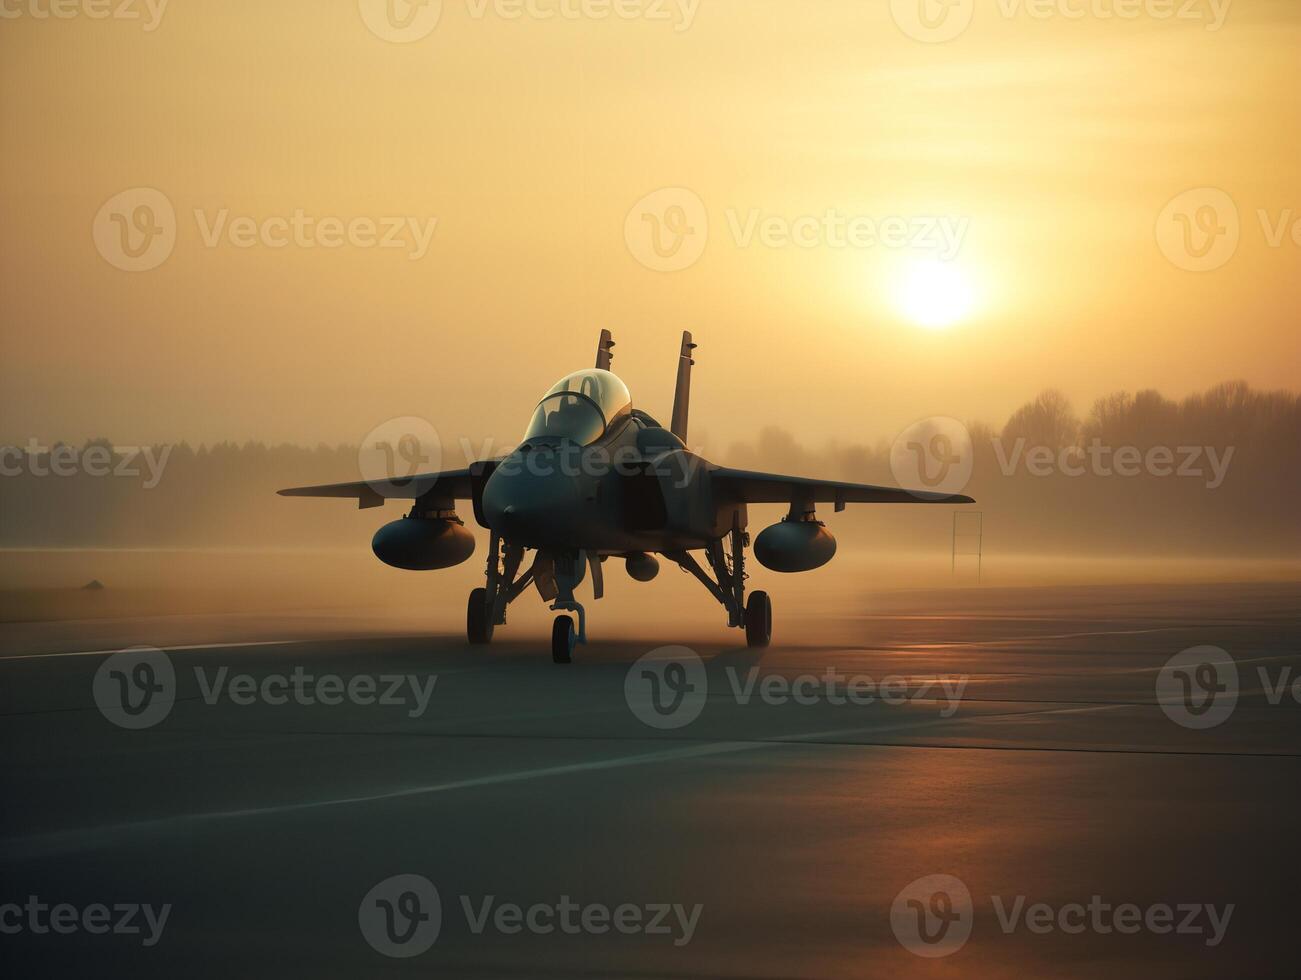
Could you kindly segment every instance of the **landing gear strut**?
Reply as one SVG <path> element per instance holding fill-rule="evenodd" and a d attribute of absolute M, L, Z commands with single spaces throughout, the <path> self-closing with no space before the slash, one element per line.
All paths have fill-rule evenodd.
<path fill-rule="evenodd" d="M 739 519 L 735 518 L 729 534 L 706 544 L 705 554 L 715 577 L 711 577 L 688 551 L 669 552 L 665 555 L 697 578 L 728 612 L 728 626 L 745 629 L 748 647 L 760 648 L 768 646 L 771 638 L 772 616 L 770 599 L 766 593 L 759 591 L 752 593 L 747 604 L 745 597 L 744 547 L 749 543 L 749 535 L 743 531 Z"/>
<path fill-rule="evenodd" d="M 567 664 L 571 662 L 575 645 L 586 642 L 586 615 L 582 604 L 576 601 L 574 591 L 583 581 L 589 562 L 592 568 L 594 598 L 600 599 L 604 592 L 599 556 L 593 552 L 579 551 L 560 556 L 539 551 L 526 571 L 519 575 L 524 553 L 523 547 L 506 541 L 494 533 L 491 537 L 486 572 L 486 585 L 472 591 L 467 602 L 467 638 L 472 645 L 483 645 L 491 642 L 495 627 L 506 624 L 506 608 L 530 585 L 535 585 L 543 600 L 552 603 L 551 609 L 577 614 L 577 625 L 571 615 L 559 615 L 553 624 L 552 639 L 552 656 L 556 663 Z"/>
<path fill-rule="evenodd" d="M 558 616 L 553 623 L 552 638 L 552 661 L 560 665 L 572 663 L 573 650 L 578 643 L 586 643 L 586 615 L 582 604 L 576 601 L 574 591 L 583 579 L 590 559 L 593 569 L 594 598 L 602 598 L 603 583 L 599 561 L 594 555 L 590 557 L 583 551 L 554 557 L 554 576 L 557 593 L 551 609 L 576 612 L 578 619 L 577 631 L 572 617 L 567 615 Z"/>
<path fill-rule="evenodd" d="M 483 645 L 491 642 L 495 627 L 506 623 L 506 607 L 545 570 L 539 563 L 545 561 L 540 554 L 523 574 L 516 577 L 523 558 L 524 549 L 520 546 L 505 542 L 497 533 L 491 536 L 486 572 L 486 586 L 471 591 L 467 605 L 467 638 L 472 645 Z"/>

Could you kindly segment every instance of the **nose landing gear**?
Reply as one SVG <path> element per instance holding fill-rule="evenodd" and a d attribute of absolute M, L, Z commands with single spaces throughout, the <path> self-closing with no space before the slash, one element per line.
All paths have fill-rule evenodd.
<path fill-rule="evenodd" d="M 583 580 L 588 562 L 592 564 L 593 574 L 594 598 L 601 599 L 603 592 L 603 585 L 598 557 L 580 552 L 575 554 L 557 556 L 554 560 L 554 571 L 557 595 L 550 609 L 576 612 L 578 619 L 578 626 L 575 632 L 573 617 L 565 615 L 558 616 L 553 624 L 552 637 L 552 659 L 556 664 L 568 664 L 572 662 L 573 651 L 577 644 L 586 642 L 586 615 L 582 604 L 576 601 L 574 591 Z"/>
<path fill-rule="evenodd" d="M 603 578 L 599 555 L 594 552 L 580 551 L 559 555 L 539 551 L 529 569 L 518 575 L 525 549 L 492 534 L 486 571 L 486 586 L 471 591 L 467 605 L 467 639 L 473 645 L 485 645 L 491 642 L 495 627 L 506 623 L 506 608 L 531 584 L 535 585 L 543 600 L 552 603 L 550 609 L 577 614 L 577 625 L 572 615 L 558 615 L 552 626 L 552 655 L 555 663 L 571 664 L 575 647 L 586 642 L 586 616 L 584 606 L 576 601 L 574 592 L 585 578 L 587 567 L 591 564 L 594 599 L 603 597 Z"/>

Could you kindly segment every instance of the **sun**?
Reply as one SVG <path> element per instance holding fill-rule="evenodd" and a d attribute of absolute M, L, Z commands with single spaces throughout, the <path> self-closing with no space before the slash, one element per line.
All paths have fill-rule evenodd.
<path fill-rule="evenodd" d="M 900 312 L 914 324 L 927 329 L 938 330 L 953 326 L 967 317 L 974 306 L 974 294 L 969 278 L 956 263 L 924 258 L 900 270 L 895 286 L 895 303 Z"/>

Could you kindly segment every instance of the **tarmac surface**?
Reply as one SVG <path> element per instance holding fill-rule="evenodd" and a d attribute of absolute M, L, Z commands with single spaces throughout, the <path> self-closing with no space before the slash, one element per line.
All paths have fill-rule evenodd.
<path fill-rule="evenodd" d="M 778 597 L 774 646 L 751 652 L 738 633 L 670 622 L 617 643 L 596 636 L 569 667 L 552 665 L 540 629 L 506 627 L 490 648 L 470 648 L 458 634 L 411 635 L 373 615 L 192 616 L 0 626 L 4 812 L 0 967 L 7 976 L 463 977 L 1294 976 L 1301 729 L 1301 587 L 1260 584 L 1050 588 L 894 592 L 866 611 L 848 594 L 786 617 Z M 114 653 L 145 642 L 161 652 Z"/>

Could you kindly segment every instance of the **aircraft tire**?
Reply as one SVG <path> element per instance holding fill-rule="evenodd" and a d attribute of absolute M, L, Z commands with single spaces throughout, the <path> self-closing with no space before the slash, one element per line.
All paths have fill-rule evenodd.
<path fill-rule="evenodd" d="M 476 588 L 470 594 L 467 606 L 467 636 L 470 643 L 474 645 L 484 645 L 491 642 L 495 626 L 489 620 L 487 604 L 487 593 L 485 588 Z"/>
<path fill-rule="evenodd" d="M 768 593 L 761 591 L 752 592 L 745 607 L 745 629 L 748 648 L 766 648 L 770 644 L 772 629 L 772 606 Z"/>
<path fill-rule="evenodd" d="M 563 615 L 557 617 L 553 623 L 552 638 L 552 654 L 553 662 L 557 664 L 568 664 L 572 662 L 572 651 L 574 644 L 574 626 L 573 619 L 569 616 Z"/>

